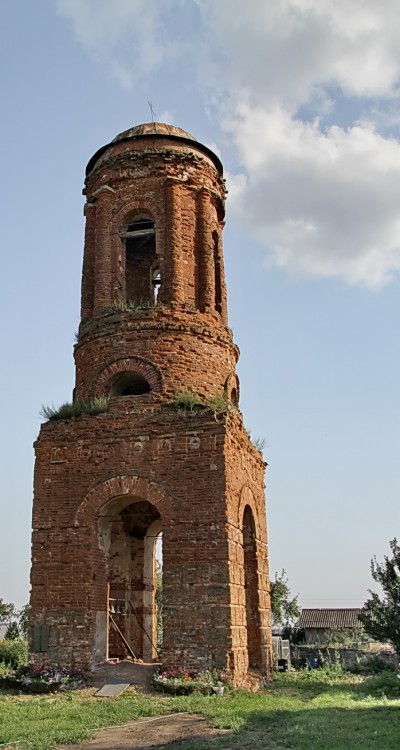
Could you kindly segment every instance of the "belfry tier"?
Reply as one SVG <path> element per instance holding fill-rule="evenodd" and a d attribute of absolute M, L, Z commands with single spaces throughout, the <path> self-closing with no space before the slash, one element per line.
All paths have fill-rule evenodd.
<path fill-rule="evenodd" d="M 180 128 L 152 122 L 123 132 L 96 153 L 88 163 L 84 193 L 86 197 L 85 214 L 86 220 L 82 286 L 81 320 L 78 343 L 75 349 L 76 373 L 75 398 L 148 394 L 148 399 L 167 397 L 175 392 L 192 390 L 205 399 L 223 388 L 235 402 L 239 393 L 235 368 L 239 353 L 227 324 L 227 305 L 222 246 L 225 194 L 222 165 L 216 155 Z"/>

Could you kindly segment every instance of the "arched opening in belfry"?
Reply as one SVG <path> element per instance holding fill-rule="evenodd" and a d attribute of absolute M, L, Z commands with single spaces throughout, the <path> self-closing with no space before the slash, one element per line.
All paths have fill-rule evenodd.
<path fill-rule="evenodd" d="M 215 309 L 218 313 L 222 314 L 222 296 L 221 273 L 221 264 L 218 232 L 214 231 L 212 235 L 213 239 L 214 270 L 215 294 Z"/>
<path fill-rule="evenodd" d="M 246 614 L 247 636 L 248 663 L 249 667 L 259 669 L 261 666 L 261 642 L 258 573 L 256 539 L 255 525 L 252 511 L 249 505 L 246 505 L 243 516 L 243 539 L 244 561 L 245 598 Z"/>
<path fill-rule="evenodd" d="M 104 660 L 129 658 L 149 662 L 157 660 L 157 613 L 156 594 L 157 578 L 156 543 L 162 528 L 162 521 L 160 515 L 154 505 L 142 498 L 122 496 L 107 502 L 100 511 L 98 519 L 99 546 L 104 555 L 106 570 L 106 590 L 103 592 L 106 612 L 105 632 L 97 634 L 97 641 L 103 643 Z"/>
<path fill-rule="evenodd" d="M 154 305 L 156 300 L 155 287 L 157 287 L 157 296 L 161 281 L 156 250 L 156 241 L 155 224 L 152 219 L 142 216 L 135 216 L 126 223 L 120 230 L 120 236 L 125 246 L 125 279 L 126 301 L 141 305 Z M 154 279 L 154 271 L 156 267 L 158 272 L 158 278 Z"/>
<path fill-rule="evenodd" d="M 128 371 L 117 374 L 111 381 L 109 391 L 111 397 L 143 395 L 151 391 L 151 387 L 147 379 L 139 373 L 134 371 Z"/>

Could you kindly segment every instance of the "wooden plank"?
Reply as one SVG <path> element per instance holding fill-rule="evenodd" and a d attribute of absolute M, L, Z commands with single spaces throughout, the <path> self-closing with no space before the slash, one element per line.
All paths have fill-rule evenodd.
<path fill-rule="evenodd" d="M 123 692 L 129 687 L 130 683 L 123 682 L 122 680 L 111 680 L 95 693 L 94 697 L 107 697 L 111 698 L 119 696 Z"/>
<path fill-rule="evenodd" d="M 110 614 L 110 585 L 107 581 L 106 598 L 107 621 L 106 626 L 106 658 L 108 661 L 109 655 L 109 632 L 110 620 L 109 622 Z"/>
<path fill-rule="evenodd" d="M 129 653 L 132 658 L 136 661 L 136 657 L 130 645 L 117 625 L 114 620 L 111 614 L 109 614 L 109 620 L 117 633 L 121 639 Z"/>
<path fill-rule="evenodd" d="M 43 624 L 35 624 L 33 628 L 33 635 L 32 648 L 33 652 L 46 652 L 48 649 L 49 641 L 50 629 L 49 625 Z"/>

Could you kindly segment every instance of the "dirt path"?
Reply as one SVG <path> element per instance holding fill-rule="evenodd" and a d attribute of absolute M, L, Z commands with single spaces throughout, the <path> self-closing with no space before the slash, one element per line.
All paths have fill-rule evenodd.
<path fill-rule="evenodd" d="M 64 746 L 63 750 L 150 750 L 150 748 L 160 748 L 166 745 L 186 740 L 205 740 L 225 734 L 229 734 L 229 730 L 215 729 L 209 720 L 201 716 L 185 714 L 179 714 L 172 716 L 144 718 L 134 723 L 119 727 L 105 729 L 97 732 L 93 739 L 83 744 Z"/>

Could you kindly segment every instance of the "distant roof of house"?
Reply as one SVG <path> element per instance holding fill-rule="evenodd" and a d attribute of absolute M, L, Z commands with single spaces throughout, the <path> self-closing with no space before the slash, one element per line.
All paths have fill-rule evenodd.
<path fill-rule="evenodd" d="M 297 627 L 304 629 L 310 628 L 319 629 L 361 628 L 363 623 L 358 619 L 363 609 L 354 608 L 350 609 L 302 609 L 300 617 L 297 623 Z"/>

